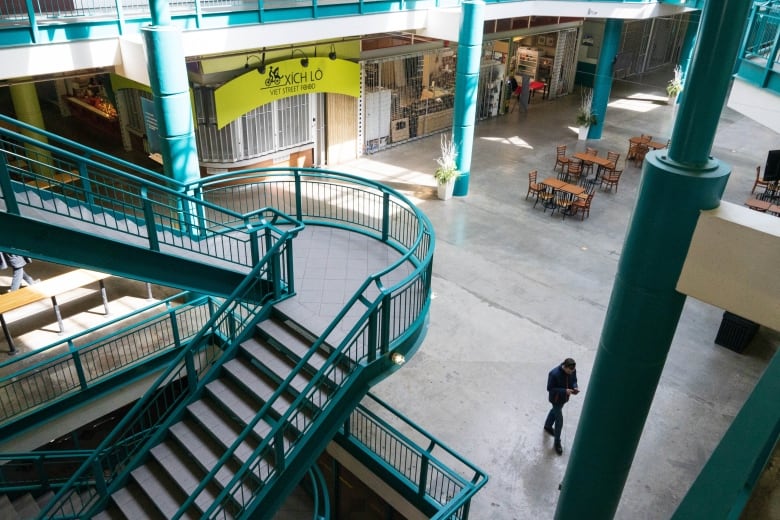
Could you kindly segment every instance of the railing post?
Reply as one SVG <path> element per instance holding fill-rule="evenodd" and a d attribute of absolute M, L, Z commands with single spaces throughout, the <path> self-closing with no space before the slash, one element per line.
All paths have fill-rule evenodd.
<path fill-rule="evenodd" d="M 7 213 L 17 215 L 19 215 L 19 209 L 12 186 L 5 153 L 0 153 L 0 188 L 2 191 Z"/>
<path fill-rule="evenodd" d="M 385 354 L 389 351 L 391 319 L 391 309 L 392 299 L 390 294 L 386 294 L 382 299 L 381 312 L 380 344 L 379 345 L 381 354 Z"/>
<path fill-rule="evenodd" d="M 74 346 L 72 341 L 68 341 L 68 348 L 74 361 L 74 364 L 80 386 L 83 390 L 87 390 L 88 386 L 84 371 L 83 365 L 79 354 L 79 350 Z"/>
<path fill-rule="evenodd" d="M 200 232 L 199 235 L 202 237 L 206 236 L 206 230 L 207 226 L 205 218 L 204 209 L 204 204 L 197 204 L 195 207 L 195 213 L 197 225 Z M 198 186 L 195 190 L 191 190 L 191 196 L 199 201 L 203 201 L 203 193 L 202 186 Z"/>
<path fill-rule="evenodd" d="M 420 473 L 417 492 L 418 496 L 423 497 L 425 496 L 427 480 L 427 476 L 429 467 L 429 457 L 426 455 L 421 455 L 421 464 Z"/>
<path fill-rule="evenodd" d="M 105 497 L 107 494 L 107 488 L 102 466 L 101 466 L 99 458 L 95 458 L 93 461 L 93 465 L 92 469 L 94 476 L 94 485 L 96 490 L 101 497 Z"/>
<path fill-rule="evenodd" d="M 295 214 L 298 221 L 302 221 L 302 212 L 301 208 L 302 204 L 301 201 L 301 186 L 300 171 L 296 169 L 294 173 L 295 193 Z"/>
<path fill-rule="evenodd" d="M 384 190 L 383 195 L 383 203 L 382 230 L 382 241 L 387 242 L 389 234 L 389 198 L 390 194 Z"/>
<path fill-rule="evenodd" d="M 181 347 L 180 334 L 178 323 L 176 317 L 176 309 L 171 308 L 168 314 L 170 315 L 171 328 L 174 344 L 177 350 Z M 213 314 L 213 311 L 210 313 Z"/>
<path fill-rule="evenodd" d="M 287 282 L 288 294 L 295 294 L 294 258 L 293 243 L 292 239 L 288 234 L 284 248 L 283 246 L 286 263 Z"/>
<path fill-rule="evenodd" d="M 91 210 L 94 205 L 95 207 L 94 197 L 91 186 L 91 180 L 89 176 L 86 163 L 80 162 L 78 165 L 78 171 L 83 192 L 84 192 L 86 205 L 87 204 Z"/>
<path fill-rule="evenodd" d="M 154 217 L 154 213 L 151 201 L 148 197 L 147 187 L 143 186 L 140 191 L 141 199 L 142 197 L 143 208 L 149 242 L 149 246 L 152 251 L 159 251 L 159 240 L 157 236 L 157 232 Z"/>
<path fill-rule="evenodd" d="M 255 228 L 252 228 L 248 222 L 246 222 L 245 225 L 250 230 L 249 235 L 249 254 L 253 266 L 258 264 L 256 263 L 260 261 L 260 240 L 257 235 L 259 229 Z"/>
<path fill-rule="evenodd" d="M 284 447 L 284 437 L 283 432 L 286 426 L 282 425 L 277 431 L 274 436 L 275 469 L 278 475 L 286 468 L 285 460 Z"/>
<path fill-rule="evenodd" d="M 375 310 L 377 311 L 371 313 L 368 318 L 368 341 L 367 343 L 369 347 L 368 352 L 368 362 L 371 363 L 377 359 L 377 353 L 381 348 L 378 342 L 378 328 L 377 323 L 378 319 L 377 316 L 379 309 Z"/>
<path fill-rule="evenodd" d="M 188 389 L 190 393 L 194 393 L 197 388 L 198 381 L 197 372 L 195 367 L 194 356 L 194 348 L 186 352 L 185 361 L 187 377 L 187 381 Z"/>
<path fill-rule="evenodd" d="M 33 43 L 39 43 L 40 38 L 38 26 L 35 14 L 35 9 L 32 0 L 25 0 L 30 28 L 30 32 Z"/>

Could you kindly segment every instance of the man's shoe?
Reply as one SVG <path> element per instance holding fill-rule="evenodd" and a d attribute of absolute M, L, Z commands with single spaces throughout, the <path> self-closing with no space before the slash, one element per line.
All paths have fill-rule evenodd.
<path fill-rule="evenodd" d="M 555 435 L 554 431 L 552 427 L 545 426 L 543 430 L 551 436 L 553 436 Z"/>
<path fill-rule="evenodd" d="M 556 452 L 558 455 L 562 455 L 563 453 L 563 449 L 561 444 L 556 444 L 554 447 Z"/>

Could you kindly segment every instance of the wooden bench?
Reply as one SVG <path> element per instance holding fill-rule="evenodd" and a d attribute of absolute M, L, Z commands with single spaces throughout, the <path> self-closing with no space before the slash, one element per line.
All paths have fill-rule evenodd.
<path fill-rule="evenodd" d="M 13 340 L 10 334 L 4 317 L 4 313 L 45 299 L 50 297 L 61 334 L 64 331 L 64 327 L 56 296 L 95 282 L 99 283 L 106 315 L 109 313 L 107 296 L 103 280 L 112 275 L 83 269 L 78 269 L 8 293 L 0 294 L 0 322 L 9 346 L 9 356 L 17 353 Z"/>

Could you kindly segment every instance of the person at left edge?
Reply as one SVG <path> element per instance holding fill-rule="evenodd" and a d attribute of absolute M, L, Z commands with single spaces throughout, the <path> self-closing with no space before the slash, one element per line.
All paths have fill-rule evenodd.
<path fill-rule="evenodd" d="M 22 281 L 26 282 L 29 285 L 34 285 L 37 281 L 30 276 L 23 268 L 32 261 L 29 257 L 18 255 L 11 253 L 2 252 L 0 255 L 0 268 L 4 269 L 9 266 L 12 268 L 13 272 L 11 285 L 8 291 L 9 292 L 19 289 Z"/>

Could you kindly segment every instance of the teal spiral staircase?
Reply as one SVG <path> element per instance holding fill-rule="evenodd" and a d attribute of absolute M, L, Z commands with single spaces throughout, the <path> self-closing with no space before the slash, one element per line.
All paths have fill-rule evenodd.
<path fill-rule="evenodd" d="M 47 410 L 65 410 L 121 388 L 124 380 L 155 374 L 155 381 L 96 449 L 71 455 L 78 469 L 56 479 L 47 468 L 55 457 L 30 454 L 2 454 L 6 470 L 19 460 L 37 460 L 38 478 L 21 482 L 0 471 L 0 492 L 46 491 L 49 495 L 34 518 L 271 518 L 330 442 L 339 442 L 376 464 L 388 480 L 431 518 L 467 518 L 470 499 L 485 482 L 487 476 L 430 438 L 422 447 L 397 432 L 389 437 L 414 456 L 400 464 L 381 458 L 388 446 L 376 447 L 371 432 L 395 430 L 361 405 L 372 385 L 399 368 L 399 361 L 414 354 L 423 338 L 429 309 L 433 235 L 428 219 L 401 195 L 383 186 L 344 174 L 310 169 L 257 170 L 219 176 L 186 186 L 75 143 L 4 117 L 0 135 L 0 220 L 10 231 L 0 246 L 44 259 L 190 290 L 185 302 L 77 347 L 71 338 L 66 354 L 47 354 L 47 349 L 23 357 L 22 368 L 0 381 L 0 400 L 15 404 L 4 409 L 0 431 L 12 437 L 46 422 Z M 393 252 L 392 261 L 368 273 L 335 316 L 313 315 L 296 302 L 295 248 L 324 228 L 333 233 L 358 234 Z M 138 345 L 135 355 L 107 369 L 100 360 L 119 340 Z M 68 383 L 43 395 L 30 390 L 49 371 L 73 373 Z M 434 446 L 462 462 L 470 475 L 463 478 L 432 455 Z M 155 326 L 154 342 L 146 331 Z"/>

